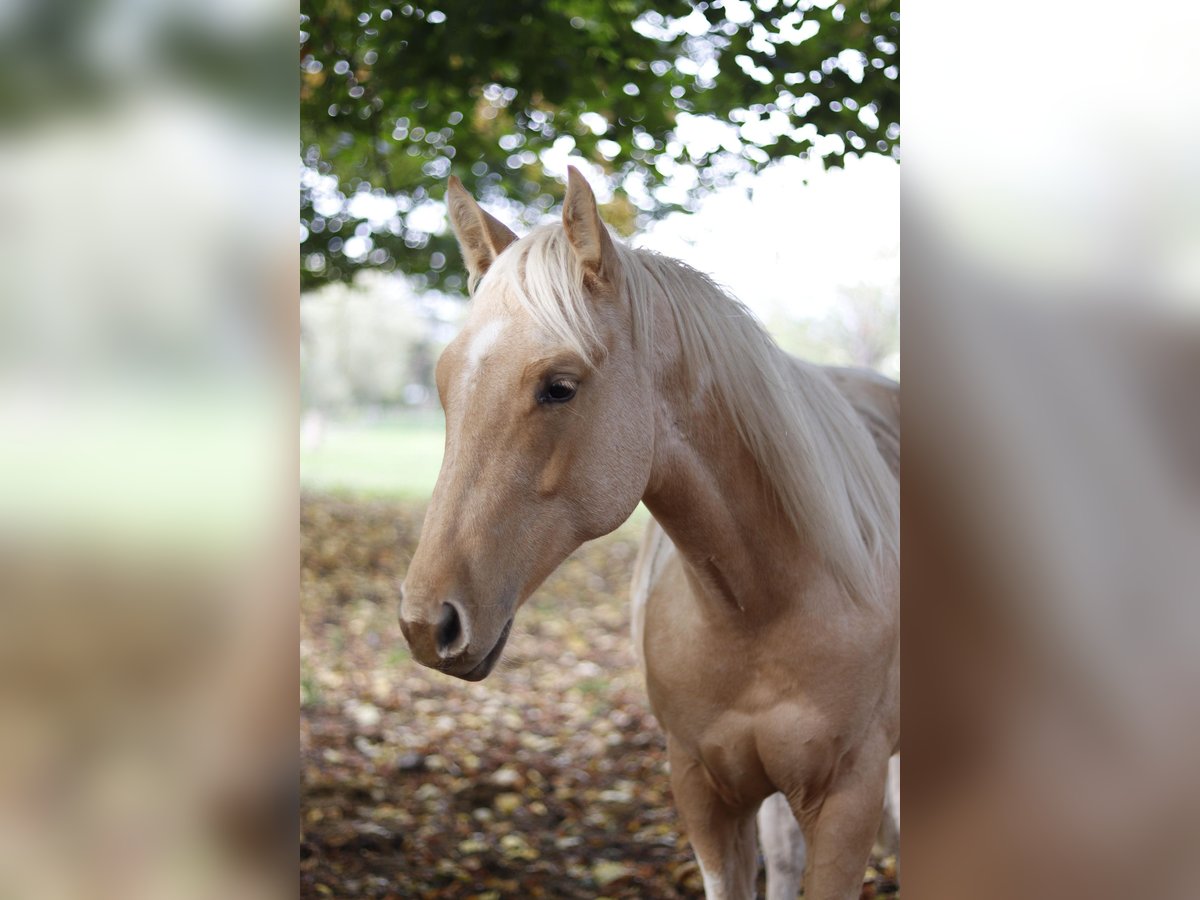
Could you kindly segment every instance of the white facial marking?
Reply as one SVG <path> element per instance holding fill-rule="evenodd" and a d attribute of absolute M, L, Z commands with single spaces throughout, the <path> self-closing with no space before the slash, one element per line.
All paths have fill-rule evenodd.
<path fill-rule="evenodd" d="M 507 325 L 507 320 L 500 318 L 495 318 L 483 325 L 471 339 L 467 349 L 467 356 L 462 376 L 464 388 L 469 388 L 480 364 L 488 352 L 497 341 Z"/>

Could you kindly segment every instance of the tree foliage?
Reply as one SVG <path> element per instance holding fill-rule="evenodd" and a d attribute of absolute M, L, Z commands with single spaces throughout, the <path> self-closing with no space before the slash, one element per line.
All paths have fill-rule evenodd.
<path fill-rule="evenodd" d="M 445 264 L 455 254 L 434 206 L 452 169 L 483 201 L 511 204 L 518 219 L 534 223 L 561 201 L 562 187 L 543 172 L 545 152 L 571 153 L 597 164 L 609 177 L 614 197 L 605 212 L 609 221 L 629 232 L 665 210 L 689 205 L 739 172 L 761 168 L 777 158 L 813 151 L 835 166 L 846 153 L 897 152 L 899 137 L 899 15 L 895 0 L 509 0 L 302 0 L 301 64 L 302 166 L 301 210 L 305 286 L 346 279 L 361 267 L 399 268 L 431 287 L 462 290 L 461 277 Z M 714 140 L 685 137 L 696 117 L 714 117 L 730 126 Z M 671 182 L 687 190 L 663 191 Z"/>

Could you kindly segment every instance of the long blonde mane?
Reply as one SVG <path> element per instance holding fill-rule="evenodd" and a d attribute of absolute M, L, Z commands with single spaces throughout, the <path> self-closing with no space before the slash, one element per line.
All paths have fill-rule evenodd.
<path fill-rule="evenodd" d="M 747 308 L 702 273 L 677 260 L 624 246 L 615 240 L 625 295 L 631 305 L 635 347 L 648 357 L 654 353 L 652 304 L 667 304 L 678 332 L 685 375 L 700 390 L 708 390 L 727 414 L 775 494 L 779 506 L 802 538 L 813 543 L 841 581 L 855 596 L 868 600 L 879 596 L 878 574 L 885 564 L 899 562 L 899 489 L 859 416 L 819 368 L 793 358 L 779 349 Z M 487 282 L 502 280 L 539 325 L 595 365 L 602 359 L 605 349 L 593 318 L 581 268 L 561 226 L 542 226 L 501 253 L 483 280 Z"/>

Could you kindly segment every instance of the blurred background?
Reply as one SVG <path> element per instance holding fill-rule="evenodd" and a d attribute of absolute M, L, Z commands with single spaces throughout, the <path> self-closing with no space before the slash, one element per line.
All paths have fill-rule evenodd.
<path fill-rule="evenodd" d="M 295 7 L 270 0 L 226 2 L 15 0 L 0 5 L 0 243 L 4 273 L 0 308 L 0 894 L 22 898 L 265 897 L 288 878 L 294 894 L 295 768 L 295 401 L 293 392 L 298 254 L 295 247 Z"/>

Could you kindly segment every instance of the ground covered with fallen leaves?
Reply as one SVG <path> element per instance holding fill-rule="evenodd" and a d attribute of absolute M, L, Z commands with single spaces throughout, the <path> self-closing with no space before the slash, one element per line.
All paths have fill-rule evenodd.
<path fill-rule="evenodd" d="M 484 682 L 472 684 L 436 673 L 411 660 L 397 624 L 398 588 L 417 541 L 423 510 L 416 504 L 307 495 L 302 504 L 301 641 L 301 896 L 345 898 L 675 898 L 704 896 L 700 876 L 672 804 L 663 733 L 649 710 L 630 640 L 627 590 L 640 529 L 633 524 L 580 549 L 537 591 L 518 616 L 502 663 Z M 864 896 L 895 896 L 890 862 L 876 861 L 864 879 Z"/>

